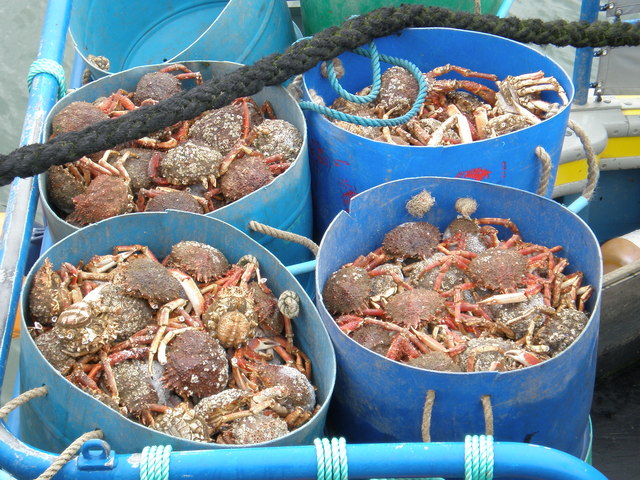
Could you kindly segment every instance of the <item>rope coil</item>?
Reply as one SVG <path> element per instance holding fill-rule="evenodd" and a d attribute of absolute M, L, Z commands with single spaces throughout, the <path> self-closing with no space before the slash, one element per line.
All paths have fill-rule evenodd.
<path fill-rule="evenodd" d="M 46 73 L 54 77 L 58 84 L 58 91 L 57 96 L 58 100 L 64 97 L 67 91 L 64 68 L 57 62 L 53 60 L 44 58 L 34 61 L 30 66 L 27 77 L 27 83 L 28 89 L 30 92 L 34 77 L 42 73 Z"/>
<path fill-rule="evenodd" d="M 332 438 L 330 442 L 328 438 L 314 439 L 314 444 L 316 448 L 317 466 L 317 476 L 318 480 L 348 480 L 348 471 L 346 445 L 345 438 Z"/>
<path fill-rule="evenodd" d="M 493 437 L 490 435 L 472 436 L 468 434 L 465 438 L 465 480 L 493 480 L 494 457 L 493 450 Z"/>
<path fill-rule="evenodd" d="M 165 445 L 163 446 L 145 446 L 141 453 L 140 474 L 140 480 L 169 480 L 169 474 L 170 454 L 172 450 L 172 445 Z"/>

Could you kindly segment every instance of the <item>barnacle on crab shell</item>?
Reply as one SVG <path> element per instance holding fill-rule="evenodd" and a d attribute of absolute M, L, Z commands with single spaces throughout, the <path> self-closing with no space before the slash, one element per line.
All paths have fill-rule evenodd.
<path fill-rule="evenodd" d="M 263 413 L 253 415 L 234 420 L 231 424 L 229 430 L 222 435 L 221 443 L 226 443 L 244 445 L 260 443 L 276 439 L 285 435 L 288 433 L 288 427 L 286 422 L 282 419 L 278 417 L 268 416 Z"/>
<path fill-rule="evenodd" d="M 38 270 L 35 275 L 29 295 L 29 311 L 32 321 L 37 322 L 43 325 L 50 325 L 55 322 L 57 318 L 64 308 L 72 303 L 70 293 L 66 288 L 62 286 L 62 280 L 59 274 L 53 270 L 53 265 L 49 259 L 45 258 L 43 264 Z"/>
<path fill-rule="evenodd" d="M 168 408 L 166 412 L 156 417 L 154 423 L 150 426 L 160 432 L 177 437 L 193 441 L 207 442 L 209 438 L 209 430 L 206 422 L 189 407 L 186 403 L 182 403 L 173 408 Z"/>
<path fill-rule="evenodd" d="M 316 403 L 315 389 L 305 375 L 295 368 L 283 365 L 261 364 L 255 368 L 258 374 L 263 383 L 266 387 L 283 386 L 288 390 L 289 394 L 283 399 L 279 403 L 289 410 L 299 407 L 307 411 L 312 411 Z"/>

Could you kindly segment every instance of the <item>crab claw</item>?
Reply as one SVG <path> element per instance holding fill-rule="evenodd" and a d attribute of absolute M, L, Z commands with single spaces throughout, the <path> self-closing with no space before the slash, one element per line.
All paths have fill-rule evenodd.
<path fill-rule="evenodd" d="M 504 353 L 505 356 L 512 359 L 521 364 L 525 366 L 532 366 L 538 364 L 542 362 L 538 357 L 529 352 L 522 350 L 510 350 Z"/>
<path fill-rule="evenodd" d="M 203 296 L 194 280 L 188 275 L 181 271 L 174 269 L 169 269 L 170 274 L 179 281 L 192 305 L 197 316 L 200 316 L 204 310 L 204 300 Z"/>

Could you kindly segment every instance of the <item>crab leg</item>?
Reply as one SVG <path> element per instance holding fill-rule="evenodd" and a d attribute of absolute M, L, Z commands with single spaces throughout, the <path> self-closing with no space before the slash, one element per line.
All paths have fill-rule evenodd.
<path fill-rule="evenodd" d="M 157 317 L 157 321 L 159 328 L 149 349 L 149 360 L 148 365 L 149 373 L 151 373 L 152 364 L 155 355 L 169 323 L 169 317 L 171 312 L 177 308 L 186 306 L 187 300 L 179 298 L 164 305 L 159 311 Z"/>

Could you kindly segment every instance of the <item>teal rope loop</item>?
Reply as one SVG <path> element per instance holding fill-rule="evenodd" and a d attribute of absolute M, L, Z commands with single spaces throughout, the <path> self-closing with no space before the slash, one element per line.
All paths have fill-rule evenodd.
<path fill-rule="evenodd" d="M 365 103 L 369 103 L 375 100 L 378 96 L 380 91 L 381 83 L 380 56 L 373 40 L 369 45 L 369 52 L 362 48 L 357 48 L 354 52 L 363 56 L 367 56 L 371 58 L 372 76 L 372 88 L 369 94 L 365 95 L 355 95 L 348 92 L 340 85 L 334 69 L 333 62 L 326 62 L 328 78 L 332 86 L 340 96 L 351 102 L 360 104 Z"/>
<path fill-rule="evenodd" d="M 494 456 L 493 451 L 493 437 L 489 435 L 474 436 L 468 435 L 465 438 L 465 480 L 493 480 L 493 474 Z"/>
<path fill-rule="evenodd" d="M 58 84 L 58 99 L 60 99 L 66 95 L 66 86 L 65 73 L 63 67 L 57 62 L 53 60 L 44 58 L 34 61 L 30 66 L 27 77 L 27 83 L 28 89 L 30 92 L 33 80 L 38 74 L 45 73 L 54 77 Z"/>
<path fill-rule="evenodd" d="M 172 445 L 166 445 L 164 446 L 147 446 L 142 450 L 140 468 L 140 480 L 169 480 L 169 474 L 170 454 L 172 450 Z"/>
<path fill-rule="evenodd" d="M 320 439 L 316 437 L 314 444 L 316 448 L 317 464 L 317 476 L 318 480 L 348 480 L 348 471 L 346 447 L 346 442 L 344 438 L 332 438 L 330 442 L 327 438 Z"/>
<path fill-rule="evenodd" d="M 414 104 L 408 112 L 398 118 L 386 119 L 368 118 L 344 113 L 309 101 L 303 101 L 299 102 L 300 107 L 304 109 L 314 111 L 333 118 L 347 122 L 365 126 L 376 127 L 396 126 L 407 122 L 416 115 L 417 115 L 425 100 L 428 88 L 427 83 L 421 71 L 412 63 L 407 60 L 380 54 L 378 54 L 377 49 L 371 50 L 372 41 L 369 50 L 358 48 L 354 52 L 369 58 L 380 55 L 379 56 L 380 60 L 392 65 L 402 67 L 408 70 L 417 80 L 419 87 L 418 95 Z M 335 71 L 332 75 L 333 70 L 331 62 L 327 62 L 327 72 L 335 78 Z M 379 61 L 376 69 L 374 69 L 374 85 L 376 79 L 375 72 L 379 72 Z"/>

